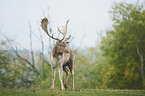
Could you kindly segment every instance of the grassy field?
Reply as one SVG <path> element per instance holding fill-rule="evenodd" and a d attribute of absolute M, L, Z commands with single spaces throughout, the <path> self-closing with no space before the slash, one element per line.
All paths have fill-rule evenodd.
<path fill-rule="evenodd" d="M 52 90 L 53 91 L 45 89 L 44 90 L 40 89 L 0 89 L 0 96 L 145 96 L 145 90 L 82 90 L 68 91 Z"/>

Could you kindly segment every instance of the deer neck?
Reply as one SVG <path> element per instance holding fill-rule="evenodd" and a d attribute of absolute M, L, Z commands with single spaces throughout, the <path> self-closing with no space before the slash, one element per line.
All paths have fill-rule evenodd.
<path fill-rule="evenodd" d="M 63 53 L 57 51 L 58 46 L 56 44 L 53 49 L 53 57 L 58 58 L 58 56 L 62 56 Z"/>

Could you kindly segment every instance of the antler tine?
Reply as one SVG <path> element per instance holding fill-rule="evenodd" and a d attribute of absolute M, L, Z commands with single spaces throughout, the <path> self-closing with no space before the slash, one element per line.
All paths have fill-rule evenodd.
<path fill-rule="evenodd" d="M 67 29 L 67 27 L 69 20 L 67 20 L 66 24 L 67 25 L 63 27 L 64 35 L 65 40 L 66 39 Z"/>
<path fill-rule="evenodd" d="M 63 27 L 63 32 L 59 30 L 59 27 L 58 30 L 59 32 L 64 35 L 62 39 L 60 40 L 65 40 L 66 41 L 72 36 L 69 36 L 69 38 L 66 38 L 67 31 L 67 27 L 69 20 L 67 20 L 66 25 L 61 27 Z"/>
<path fill-rule="evenodd" d="M 61 31 L 60 30 L 57 26 L 58 30 L 58 32 L 59 32 L 64 35 L 65 34 Z"/>
<path fill-rule="evenodd" d="M 66 41 L 70 39 L 71 35 L 69 37 L 65 39 Z"/>
<path fill-rule="evenodd" d="M 57 38 L 54 38 L 52 34 L 52 37 L 48 32 L 47 26 L 48 24 L 48 19 L 47 18 L 43 18 L 41 22 L 41 26 L 42 28 L 46 33 L 49 37 L 55 40 L 61 40 Z"/>

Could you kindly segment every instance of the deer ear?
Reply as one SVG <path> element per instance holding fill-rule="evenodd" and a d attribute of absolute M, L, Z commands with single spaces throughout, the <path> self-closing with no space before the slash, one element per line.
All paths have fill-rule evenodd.
<path fill-rule="evenodd" d="M 71 42 L 66 42 L 66 44 L 69 44 Z"/>

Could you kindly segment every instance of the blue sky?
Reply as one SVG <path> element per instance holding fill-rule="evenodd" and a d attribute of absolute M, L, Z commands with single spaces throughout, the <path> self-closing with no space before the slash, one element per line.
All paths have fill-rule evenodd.
<path fill-rule="evenodd" d="M 111 23 L 112 25 L 110 13 L 108 13 L 111 9 L 114 3 L 122 1 L 125 2 L 125 0 L 0 0 L 0 31 L 4 33 L 8 37 L 13 40 L 14 40 L 20 44 L 25 48 L 30 49 L 29 43 L 30 39 L 29 37 L 30 31 L 28 21 L 29 23 L 30 21 L 33 34 L 33 48 L 37 50 L 41 48 L 41 44 L 37 38 L 39 38 L 39 27 L 42 32 L 42 34 L 45 46 L 48 46 L 48 37 L 42 30 L 40 26 L 40 22 L 43 17 L 48 17 L 50 22 L 53 29 L 53 33 L 57 36 L 58 36 L 57 27 L 60 27 L 65 24 L 65 22 L 69 19 L 70 21 L 68 27 L 68 34 L 71 34 L 74 39 L 73 39 L 71 43 L 72 47 L 78 47 L 80 43 L 81 43 L 81 48 L 88 47 L 92 47 L 96 46 L 96 42 L 100 42 L 100 35 L 98 34 L 103 33 L 101 34 L 105 35 L 105 30 L 107 29 L 111 29 Z M 0 40 L 5 40 L 3 36 L 0 35 Z M 138 0 L 127 0 L 130 2 L 135 2 Z M 82 38 L 84 38 L 84 39 L 82 43 L 81 42 Z M 139 0 L 142 1 L 144 0 Z"/>

